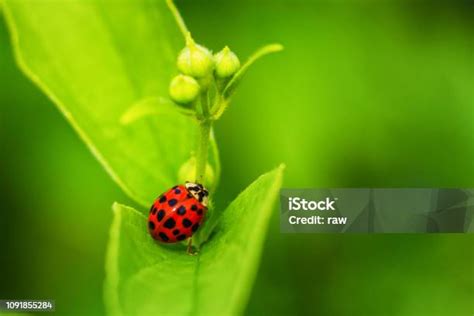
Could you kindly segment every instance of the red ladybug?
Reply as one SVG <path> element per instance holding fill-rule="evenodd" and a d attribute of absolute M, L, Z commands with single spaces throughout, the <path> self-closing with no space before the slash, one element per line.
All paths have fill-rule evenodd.
<path fill-rule="evenodd" d="M 151 207 L 148 222 L 148 229 L 152 237 L 160 242 L 171 243 L 182 241 L 191 236 L 197 231 L 202 222 L 204 215 L 207 210 L 208 192 L 201 184 L 187 182 L 185 185 L 179 185 L 175 186 L 157 198 Z"/>

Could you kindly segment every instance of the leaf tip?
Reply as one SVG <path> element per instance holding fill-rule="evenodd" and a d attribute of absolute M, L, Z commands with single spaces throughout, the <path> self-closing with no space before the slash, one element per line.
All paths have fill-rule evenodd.
<path fill-rule="evenodd" d="M 283 50 L 284 50 L 284 46 L 282 44 L 278 43 L 268 44 L 269 50 L 271 50 L 273 52 L 279 52 Z"/>
<path fill-rule="evenodd" d="M 280 187 L 281 185 L 281 184 L 283 180 L 283 175 L 284 171 L 286 168 L 286 164 L 282 163 L 281 162 L 275 170 L 277 181 L 279 184 Z"/>
<path fill-rule="evenodd" d="M 280 163 L 276 168 L 272 170 L 272 173 L 277 174 L 277 176 L 281 178 L 282 177 L 284 172 L 286 168 L 286 164 L 284 163 Z"/>

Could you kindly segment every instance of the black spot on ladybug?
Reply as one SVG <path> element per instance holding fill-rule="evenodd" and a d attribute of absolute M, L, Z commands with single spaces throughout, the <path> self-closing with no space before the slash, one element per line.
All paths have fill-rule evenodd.
<path fill-rule="evenodd" d="M 167 199 L 166 196 L 165 197 L 164 195 L 160 197 L 159 202 L 162 203 L 166 202 Z"/>
<path fill-rule="evenodd" d="M 194 211 L 196 211 L 198 208 L 196 204 L 195 204 L 191 206 L 191 210 Z"/>
<path fill-rule="evenodd" d="M 189 228 L 192 224 L 192 222 L 188 219 L 187 218 L 183 220 L 182 223 L 184 227 Z"/>
<path fill-rule="evenodd" d="M 197 223 L 193 225 L 192 228 L 192 232 L 194 232 L 199 228 L 199 224 Z"/>
<path fill-rule="evenodd" d="M 175 189 L 174 192 L 176 195 L 181 194 L 181 190 L 177 189 Z"/>
<path fill-rule="evenodd" d="M 185 239 L 186 239 L 186 235 L 182 234 L 178 236 L 177 239 L 177 240 L 181 241 Z"/>
<path fill-rule="evenodd" d="M 172 199 L 168 201 L 169 206 L 173 206 L 177 204 L 177 200 L 176 199 Z"/>
<path fill-rule="evenodd" d="M 176 223 L 174 219 L 173 218 L 169 218 L 165 221 L 164 226 L 165 227 L 169 229 L 171 229 L 175 227 Z"/>
<path fill-rule="evenodd" d="M 154 205 L 152 205 L 150 209 L 150 213 L 153 211 L 154 207 Z"/>
<path fill-rule="evenodd" d="M 148 224 L 148 226 L 150 230 L 154 230 L 155 228 L 155 224 L 151 221 L 149 221 Z"/>
<path fill-rule="evenodd" d="M 203 214 L 203 210 L 201 209 L 200 208 L 197 212 L 198 215 L 202 215 Z"/>
<path fill-rule="evenodd" d="M 177 213 L 180 215 L 185 215 L 186 211 L 186 208 L 182 205 L 178 208 Z"/>
<path fill-rule="evenodd" d="M 174 229 L 172 233 L 174 233 L 172 234 L 176 236 L 177 235 L 180 233 L 179 229 L 175 229 L 175 231 Z"/>
<path fill-rule="evenodd" d="M 190 193 L 188 193 L 187 196 L 187 198 L 191 198 L 194 196 Z"/>
<path fill-rule="evenodd" d="M 156 214 L 157 210 L 153 205 L 151 211 L 151 212 L 153 215 Z"/>
<path fill-rule="evenodd" d="M 169 238 L 165 233 L 161 232 L 160 231 L 159 236 L 163 241 L 169 241 Z"/>
<path fill-rule="evenodd" d="M 163 210 L 159 210 L 157 214 L 157 220 L 160 221 L 162 220 L 165 214 L 165 211 Z"/>

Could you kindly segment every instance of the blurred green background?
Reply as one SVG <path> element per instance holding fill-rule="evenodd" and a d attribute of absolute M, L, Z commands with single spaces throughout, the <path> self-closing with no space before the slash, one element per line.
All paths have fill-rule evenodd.
<path fill-rule="evenodd" d="M 228 111 L 215 127 L 223 168 L 218 204 L 223 206 L 256 177 L 281 162 L 287 163 L 284 187 L 474 187 L 474 5 L 472 1 L 292 1 L 288 0 L 227 2 L 226 1 L 177 1 L 195 39 L 216 51 L 227 44 L 242 57 L 248 56 L 257 46 L 274 41 L 284 43 L 285 51 L 262 60 L 248 75 Z M 56 300 L 58 315 L 103 315 L 102 291 L 104 256 L 111 217 L 110 206 L 114 200 L 132 204 L 110 179 L 51 102 L 20 73 L 13 60 L 8 34 L 3 19 L 0 24 L 0 140 L 2 159 L 0 166 L 2 210 L 0 214 L 0 298 L 51 298 Z M 279 233 L 278 215 L 275 210 L 254 289 L 247 310 L 248 315 L 473 315 L 474 281 L 473 235 L 283 235 Z"/>

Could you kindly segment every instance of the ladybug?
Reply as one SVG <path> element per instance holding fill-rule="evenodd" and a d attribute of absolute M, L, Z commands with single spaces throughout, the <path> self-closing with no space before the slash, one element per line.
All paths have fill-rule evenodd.
<path fill-rule="evenodd" d="M 179 185 L 175 186 L 164 193 L 157 198 L 151 207 L 148 220 L 148 228 L 149 232 L 154 239 L 166 243 L 176 243 L 192 236 L 198 229 L 201 224 L 207 209 L 209 192 L 202 184 L 188 182 L 183 185 Z"/>

